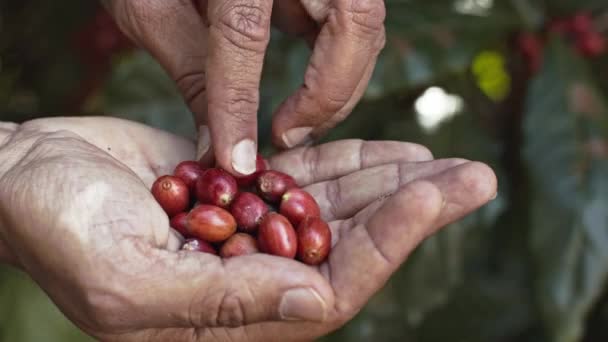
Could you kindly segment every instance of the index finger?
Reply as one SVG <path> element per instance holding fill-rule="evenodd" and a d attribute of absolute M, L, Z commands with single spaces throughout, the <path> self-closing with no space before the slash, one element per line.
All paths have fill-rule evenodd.
<path fill-rule="evenodd" d="M 253 173 L 256 168 L 257 134 L 257 114 L 259 103 L 259 88 L 265 51 L 269 42 L 272 0 L 208 0 L 209 36 L 209 52 L 207 61 L 208 119 L 212 143 L 218 164 L 231 173 L 245 175 Z"/>
<path fill-rule="evenodd" d="M 371 76 L 376 59 L 384 44 L 385 39 L 384 22 L 386 12 L 383 0 L 334 0 L 325 11 L 325 18 L 318 18 L 318 13 L 312 14 L 315 18 L 323 20 L 324 24 L 318 37 L 304 79 L 304 84 L 279 107 L 273 122 L 273 137 L 276 145 L 289 148 L 300 144 L 325 131 L 345 118 L 363 94 Z M 304 4 L 308 4 L 310 13 L 315 2 L 305 0 Z"/>

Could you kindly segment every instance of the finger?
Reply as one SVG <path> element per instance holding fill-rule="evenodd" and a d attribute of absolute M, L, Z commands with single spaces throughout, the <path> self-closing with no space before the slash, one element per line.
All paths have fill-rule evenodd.
<path fill-rule="evenodd" d="M 458 163 L 453 167 L 428 176 L 424 179 L 430 181 L 437 185 L 444 195 L 445 200 L 443 205 L 444 207 L 436 225 L 438 228 L 457 220 L 468 213 L 474 210 L 495 196 L 497 183 L 495 174 L 487 165 L 477 162 L 466 162 L 464 163 Z M 388 198 L 384 197 L 374 202 L 354 216 L 352 225 L 363 224 L 369 220 Z"/>
<path fill-rule="evenodd" d="M 216 160 L 221 167 L 236 175 L 247 175 L 253 173 L 256 168 L 257 134 L 257 114 L 259 103 L 259 87 L 265 51 L 269 40 L 272 0 L 209 0 L 208 5 L 209 27 L 209 57 L 207 61 L 209 102 L 208 121 Z"/>
<path fill-rule="evenodd" d="M 272 21 L 273 25 L 283 32 L 289 35 L 304 39 L 310 47 L 314 47 L 314 43 L 319 32 L 319 26 L 309 15 L 303 6 L 300 0 L 283 0 L 279 1 L 275 1 L 273 6 Z"/>
<path fill-rule="evenodd" d="M 369 222 L 352 227 L 347 232 L 341 231 L 341 238 L 333 248 L 327 264 L 321 266 L 321 271 L 331 277 L 331 282 L 337 294 L 336 303 L 336 309 L 350 316 L 361 308 L 377 290 L 383 286 L 390 276 L 425 235 L 425 233 L 439 216 L 443 199 L 440 191 L 435 185 L 427 181 L 416 181 L 408 184 L 385 202 L 383 206 L 373 215 Z M 361 274 L 365 274 L 365 279 L 361 278 Z"/>
<path fill-rule="evenodd" d="M 415 180 L 425 179 L 467 162 L 463 159 L 444 159 L 434 161 L 413 163 L 411 162 L 387 164 L 354 172 L 338 179 L 313 184 L 305 188 L 318 201 L 323 219 L 330 221 L 344 219 L 352 216 L 379 198 L 393 194 L 406 184 Z"/>
<path fill-rule="evenodd" d="M 377 291 L 419 243 L 439 228 L 460 218 L 488 202 L 496 192 L 496 179 L 492 170 L 482 163 L 470 162 L 455 167 L 422 181 L 411 182 L 390 198 L 367 220 L 363 217 L 355 217 L 352 222 L 344 221 L 339 233 L 341 238 L 333 250 L 327 267 L 331 272 L 332 285 L 339 295 L 335 305 L 353 309 L 360 308 L 365 302 L 367 298 Z M 366 279 L 375 279 L 375 282 L 360 281 L 360 272 L 366 272 Z"/>
<path fill-rule="evenodd" d="M 424 146 L 410 143 L 391 141 L 340 140 L 313 147 L 304 147 L 286 151 L 273 157 L 269 161 L 271 168 L 292 175 L 300 186 L 305 186 L 314 183 L 334 179 L 362 169 L 390 163 L 403 162 L 412 162 L 433 160 L 432 153 Z"/>
<path fill-rule="evenodd" d="M 163 250 L 154 250 L 143 255 L 136 264 L 139 268 L 131 271 L 137 274 L 138 284 L 137 294 L 133 299 L 133 306 L 142 314 L 135 326 L 143 328 L 164 328 L 173 327 L 184 328 L 235 327 L 268 321 L 307 321 L 320 322 L 326 319 L 329 310 L 333 305 L 333 292 L 328 283 L 315 269 L 289 259 L 260 254 L 223 259 L 209 254 L 190 252 L 171 253 Z"/>
<path fill-rule="evenodd" d="M 106 6 L 124 32 L 141 46 L 150 52 L 175 82 L 181 94 L 194 114 L 195 122 L 200 133 L 198 152 L 199 157 L 203 155 L 210 150 L 208 131 L 206 127 L 207 103 L 205 65 L 207 54 L 207 27 L 191 1 L 170 0 L 166 1 L 130 1 L 108 0 Z"/>
<path fill-rule="evenodd" d="M 370 61 L 375 60 L 384 43 L 384 26 L 385 8 L 382 0 L 373 0 L 354 1 L 348 0 L 335 0 L 326 12 L 326 17 L 322 19 L 324 23 L 316 42 L 304 79 L 304 85 L 285 101 L 278 109 L 273 120 L 273 140 L 278 146 L 291 148 L 325 130 L 349 112 L 347 108 L 357 102 L 350 99 L 361 95 L 371 74 Z M 330 120 L 339 113 L 334 120 Z"/>

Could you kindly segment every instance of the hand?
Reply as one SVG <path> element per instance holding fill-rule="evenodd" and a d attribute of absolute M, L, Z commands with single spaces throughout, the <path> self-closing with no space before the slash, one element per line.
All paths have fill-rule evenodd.
<path fill-rule="evenodd" d="M 334 246 L 328 261 L 319 267 L 311 267 L 289 259 L 259 254 L 223 260 L 210 254 L 178 251 L 180 239 L 169 227 L 167 218 L 148 191 L 152 183 L 159 175 L 170 173 L 177 163 L 194 155 L 194 145 L 180 138 L 134 123 L 110 118 L 59 118 L 38 120 L 24 124 L 0 150 L 0 217 L 1 237 L 16 264 L 31 276 L 74 323 L 90 334 L 103 340 L 139 341 L 144 340 L 173 341 L 232 340 L 277 341 L 314 339 L 338 328 L 353 317 L 380 288 L 420 242 L 439 228 L 456 220 L 487 202 L 496 193 L 496 180 L 492 171 L 483 164 L 454 159 L 432 161 L 429 151 L 418 145 L 395 142 L 338 141 L 316 147 L 295 149 L 270 158 L 271 167 L 291 174 L 319 201 L 324 219 L 330 222 Z"/>
<path fill-rule="evenodd" d="M 200 134 L 198 154 L 207 160 L 214 157 L 222 167 L 234 174 L 249 174 L 255 170 L 255 154 L 257 147 L 257 114 L 259 102 L 259 87 L 265 51 L 269 40 L 271 17 L 278 28 L 286 32 L 306 39 L 314 49 L 302 86 L 278 108 L 273 120 L 273 140 L 280 147 L 291 148 L 321 135 L 348 116 L 363 94 L 371 77 L 377 57 L 385 42 L 384 18 L 385 9 L 383 0 L 274 0 L 258 0 L 253 1 L 233 0 L 105 0 L 106 6 L 124 32 L 153 55 L 168 72 L 175 82 L 195 115 Z"/>

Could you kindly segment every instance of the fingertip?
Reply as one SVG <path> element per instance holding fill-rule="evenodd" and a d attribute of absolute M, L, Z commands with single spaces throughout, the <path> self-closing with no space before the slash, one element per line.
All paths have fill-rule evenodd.
<path fill-rule="evenodd" d="M 496 196 L 498 183 L 496 175 L 492 168 L 486 164 L 479 162 L 470 162 L 463 165 L 466 169 L 462 176 L 465 186 L 469 191 L 471 197 L 476 199 L 483 203 L 488 202 Z"/>
<path fill-rule="evenodd" d="M 232 149 L 231 158 L 231 167 L 234 171 L 240 175 L 250 175 L 256 171 L 257 145 L 252 139 L 243 139 L 234 145 Z"/>

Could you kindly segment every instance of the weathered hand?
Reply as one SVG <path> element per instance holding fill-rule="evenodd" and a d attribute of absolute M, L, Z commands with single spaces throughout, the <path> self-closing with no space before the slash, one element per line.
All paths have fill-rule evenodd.
<path fill-rule="evenodd" d="M 483 164 L 454 159 L 432 161 L 429 151 L 418 145 L 395 142 L 340 141 L 310 148 L 300 148 L 270 158 L 272 168 L 290 173 L 319 201 L 324 219 L 332 223 L 334 246 L 328 261 L 319 267 L 311 267 L 292 260 L 260 254 L 223 260 L 213 255 L 178 250 L 179 239 L 169 228 L 167 218 L 148 191 L 156 176 L 169 173 L 178 162 L 195 156 L 193 143 L 157 130 L 123 120 L 104 118 L 60 118 L 38 120 L 22 125 L 0 149 L 0 234 L 11 261 L 30 275 L 49 295 L 64 313 L 82 329 L 103 340 L 156 340 L 160 341 L 247 340 L 264 341 L 311 340 L 338 328 L 354 316 L 424 238 L 487 202 L 497 192 L 494 173 Z"/>
<path fill-rule="evenodd" d="M 270 35 L 271 18 L 279 29 L 307 40 L 314 49 L 301 87 L 280 106 L 273 119 L 273 139 L 279 147 L 293 147 L 321 135 L 347 117 L 362 96 L 371 77 L 377 57 L 385 42 L 385 8 L 383 0 L 167 0 L 103 0 L 124 32 L 153 55 L 172 77 L 195 115 L 200 134 L 198 154 L 210 158 L 215 157 L 221 166 L 232 173 L 252 173 L 255 169 L 255 154 L 257 142 L 257 114 L 259 102 L 259 87 L 264 58 Z"/>

